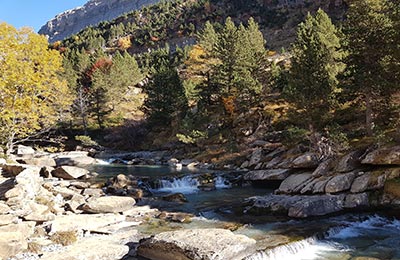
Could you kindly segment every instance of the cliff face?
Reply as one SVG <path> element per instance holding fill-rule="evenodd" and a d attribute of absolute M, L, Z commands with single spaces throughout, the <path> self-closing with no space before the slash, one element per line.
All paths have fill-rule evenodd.
<path fill-rule="evenodd" d="M 159 0 L 89 0 L 84 6 L 63 12 L 51 20 L 39 30 L 39 33 L 48 36 L 50 42 L 61 40 L 73 34 L 78 32 L 88 26 L 97 24 L 102 21 L 111 20 L 127 12 L 141 8 L 141 7 L 159 2 Z"/>

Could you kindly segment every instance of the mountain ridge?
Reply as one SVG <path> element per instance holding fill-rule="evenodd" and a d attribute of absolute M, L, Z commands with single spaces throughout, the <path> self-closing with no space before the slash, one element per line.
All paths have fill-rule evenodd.
<path fill-rule="evenodd" d="M 159 2 L 159 0 L 89 0 L 86 4 L 63 12 L 57 15 L 40 28 L 39 33 L 48 36 L 50 42 L 53 42 L 64 39 L 76 33 L 89 26 L 95 25 L 103 21 L 111 20 L 127 12 L 139 9 L 145 6 Z"/>

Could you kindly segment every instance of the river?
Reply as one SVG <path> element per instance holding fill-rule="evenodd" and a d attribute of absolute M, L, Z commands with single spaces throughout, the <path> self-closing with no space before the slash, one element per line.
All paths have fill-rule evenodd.
<path fill-rule="evenodd" d="M 236 234 L 243 234 L 256 239 L 259 251 L 246 260 L 321 260 L 400 259 L 400 212 L 349 213 L 344 215 L 302 220 L 290 219 L 278 216 L 254 216 L 243 213 L 243 201 L 252 196 L 263 195 L 273 192 L 272 189 L 256 187 L 231 185 L 225 176 L 223 172 L 212 172 L 215 177 L 216 189 L 211 191 L 204 191 L 198 188 L 200 175 L 208 171 L 198 171 L 194 172 L 184 168 L 180 170 L 164 166 L 139 166 L 109 165 L 105 164 L 93 166 L 90 170 L 99 173 L 98 179 L 103 181 L 111 177 L 121 173 L 152 180 L 151 190 L 154 198 L 179 192 L 184 194 L 188 201 L 187 203 L 168 203 L 150 199 L 143 199 L 139 204 L 149 204 L 163 210 L 190 213 L 196 215 L 191 223 L 153 223 L 140 226 L 140 231 L 151 234 L 181 228 L 197 228 L 230 227 Z"/>

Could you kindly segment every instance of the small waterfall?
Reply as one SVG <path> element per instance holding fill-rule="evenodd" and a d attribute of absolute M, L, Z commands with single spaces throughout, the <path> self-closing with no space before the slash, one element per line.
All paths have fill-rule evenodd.
<path fill-rule="evenodd" d="M 188 194 L 197 192 L 198 191 L 199 181 L 194 177 L 190 176 L 186 176 L 181 178 L 165 179 L 159 180 L 159 188 L 156 190 L 160 192 L 181 193 Z"/>
<path fill-rule="evenodd" d="M 231 186 L 227 180 L 223 177 L 221 176 L 217 176 L 214 181 L 215 181 L 215 187 L 218 189 L 223 189 L 230 188 Z"/>
<path fill-rule="evenodd" d="M 280 246 L 263 252 L 261 251 L 253 255 L 246 258 L 246 260 L 305 260 L 324 259 L 323 256 L 330 253 L 334 253 L 343 250 L 342 246 L 335 243 L 323 242 L 313 237 L 310 238 Z"/>

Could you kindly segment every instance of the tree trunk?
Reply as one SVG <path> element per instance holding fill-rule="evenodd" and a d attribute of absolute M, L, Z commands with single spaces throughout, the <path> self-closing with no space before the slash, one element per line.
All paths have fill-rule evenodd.
<path fill-rule="evenodd" d="M 8 158 L 11 154 L 13 151 L 14 147 L 14 143 L 15 133 L 12 133 L 8 138 L 8 140 L 6 146 L 6 157 Z"/>
<path fill-rule="evenodd" d="M 373 118 L 372 99 L 372 95 L 369 91 L 365 96 L 365 101 L 366 109 L 365 113 L 366 125 L 366 132 L 368 136 L 372 136 L 373 135 L 373 131 L 374 125 Z"/>

